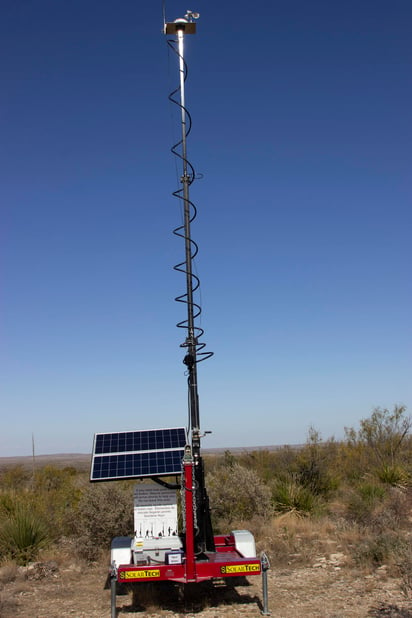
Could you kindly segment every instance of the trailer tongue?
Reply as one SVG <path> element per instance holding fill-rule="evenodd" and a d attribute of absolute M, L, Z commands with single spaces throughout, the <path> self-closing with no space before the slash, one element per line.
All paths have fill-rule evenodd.
<path fill-rule="evenodd" d="M 184 363 L 187 368 L 188 398 L 188 432 L 184 427 L 95 434 L 90 478 L 92 482 L 128 479 L 152 479 L 156 484 L 138 483 L 134 497 L 134 537 L 114 537 L 111 547 L 111 616 L 116 617 L 116 584 L 169 581 L 185 584 L 238 576 L 263 575 L 263 614 L 268 616 L 266 572 L 269 566 L 267 558 L 264 554 L 258 559 L 253 535 L 248 530 L 236 530 L 226 535 L 213 535 L 201 448 L 201 437 L 197 375 L 197 364 L 213 354 L 204 350 L 206 344 L 199 341 L 204 332 L 196 323 L 202 309 L 193 296 L 199 286 L 199 279 L 193 272 L 193 260 L 198 251 L 191 235 L 191 225 L 196 215 L 196 210 L 189 197 L 190 187 L 195 179 L 195 171 L 187 157 L 187 139 L 191 126 L 191 119 L 185 104 L 185 86 L 187 68 L 184 57 L 184 42 L 186 34 L 195 34 L 198 14 L 188 11 L 185 17 L 165 24 L 164 29 L 168 44 L 177 56 L 179 68 L 179 85 L 169 98 L 180 109 L 181 139 L 171 149 L 181 163 L 181 187 L 173 194 L 182 202 L 184 223 L 173 232 L 184 240 L 185 258 L 174 268 L 186 275 L 186 292 L 175 299 L 186 306 L 187 316 L 177 326 L 185 331 L 186 339 L 181 345 L 185 350 Z M 177 494 L 180 490 L 182 523 L 178 526 Z M 177 476 L 177 483 L 171 483 L 163 479 Z"/>

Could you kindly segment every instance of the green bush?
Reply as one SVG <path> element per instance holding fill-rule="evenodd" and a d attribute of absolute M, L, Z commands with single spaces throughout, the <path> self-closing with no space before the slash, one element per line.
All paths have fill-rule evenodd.
<path fill-rule="evenodd" d="M 32 508 L 29 504 L 18 503 L 15 508 L 0 521 L 0 555 L 6 559 L 12 559 L 23 565 L 34 559 L 38 553 L 40 549 L 44 548 L 50 541 L 49 530 L 45 522 Z"/>
<path fill-rule="evenodd" d="M 133 509 L 133 485 L 129 483 L 104 483 L 90 485 L 85 489 L 76 509 L 72 514 L 71 519 L 72 533 L 76 539 L 78 554 L 88 560 L 96 560 L 102 550 L 107 550 L 110 546 L 112 538 L 116 536 L 122 536 L 133 535 L 134 530 Z"/>
<path fill-rule="evenodd" d="M 30 478 L 30 473 L 22 465 L 18 464 L 18 465 L 11 466 L 2 471 L 0 475 L 0 488 L 4 490 L 20 490 L 25 488 L 29 482 Z"/>
<path fill-rule="evenodd" d="M 375 511 L 378 505 L 382 503 L 386 495 L 386 491 L 383 486 L 372 482 L 363 482 L 354 490 L 350 493 L 347 502 L 347 511 L 349 518 L 358 523 L 364 525 L 371 525 L 374 518 Z"/>
<path fill-rule="evenodd" d="M 382 466 L 394 466 L 398 465 L 407 457 L 409 449 L 408 442 L 409 433 L 412 425 L 412 420 L 410 416 L 406 414 L 406 406 L 395 405 L 392 412 L 387 409 L 383 409 L 378 407 L 374 409 L 370 417 L 360 421 L 360 429 L 356 430 L 353 428 L 345 428 L 346 437 L 348 444 L 354 448 L 360 447 L 367 453 L 370 464 Z"/>
<path fill-rule="evenodd" d="M 355 550 L 354 555 L 355 562 L 362 566 L 379 566 L 388 562 L 394 563 L 398 559 L 399 555 L 403 550 L 405 543 L 402 537 L 395 532 L 390 531 L 379 535 L 367 537 L 359 544 Z"/>
<path fill-rule="evenodd" d="M 78 486 L 78 479 L 73 473 L 71 468 L 67 468 L 61 469 L 54 466 L 48 465 L 36 472 L 33 492 L 31 494 L 31 499 L 35 505 L 37 510 L 42 513 L 44 518 L 54 530 L 57 535 L 67 535 L 70 531 L 70 522 L 75 512 L 82 493 Z"/>
<path fill-rule="evenodd" d="M 0 493 L 0 520 L 5 516 L 9 515 L 9 514 L 14 512 L 16 504 L 16 502 L 18 499 L 15 492 L 10 491 L 6 492 Z"/>
<path fill-rule="evenodd" d="M 223 519 L 229 524 L 236 520 L 246 520 L 256 516 L 269 517 L 273 510 L 271 504 L 271 492 L 269 487 L 265 484 L 254 470 L 240 465 L 236 462 L 232 466 L 219 467 L 214 471 L 207 474 L 206 483 L 212 509 L 212 515 L 215 521 L 219 518 Z"/>

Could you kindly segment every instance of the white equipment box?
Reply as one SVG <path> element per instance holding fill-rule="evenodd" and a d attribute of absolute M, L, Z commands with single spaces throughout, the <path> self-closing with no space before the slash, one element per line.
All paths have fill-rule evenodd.
<path fill-rule="evenodd" d="M 236 550 L 245 558 L 256 558 L 256 550 L 255 541 L 253 536 L 250 531 L 244 530 L 236 530 L 231 532 L 234 537 Z"/>
<path fill-rule="evenodd" d="M 133 563 L 142 564 L 153 562 L 165 562 L 165 553 L 182 548 L 182 542 L 178 535 L 177 504 L 176 491 L 163 487 L 138 484 L 135 489 L 134 496 L 134 515 L 135 537 L 132 542 Z"/>
<path fill-rule="evenodd" d="M 131 550 L 131 537 L 122 536 L 113 538 L 111 545 L 111 558 L 110 563 L 116 567 L 122 564 L 130 564 L 132 555 Z"/>

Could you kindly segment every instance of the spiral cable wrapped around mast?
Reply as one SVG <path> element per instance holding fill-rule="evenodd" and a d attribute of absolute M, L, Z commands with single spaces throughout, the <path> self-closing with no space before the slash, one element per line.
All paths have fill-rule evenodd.
<path fill-rule="evenodd" d="M 201 313 L 201 306 L 194 298 L 194 293 L 198 292 L 200 285 L 199 277 L 193 273 L 193 261 L 198 252 L 198 245 L 191 237 L 191 225 L 196 217 L 197 210 L 190 198 L 190 187 L 196 178 L 195 171 L 187 156 L 187 138 L 191 131 L 192 121 L 185 103 L 185 87 L 188 71 L 184 56 L 184 39 L 186 34 L 195 34 L 196 28 L 194 21 L 199 18 L 199 14 L 188 10 L 184 17 L 164 24 L 165 35 L 176 35 L 176 38 L 167 40 L 169 47 L 177 56 L 179 65 L 179 86 L 169 96 L 169 100 L 179 108 L 181 119 L 181 138 L 170 150 L 180 162 L 183 170 L 180 178 L 181 188 L 172 193 L 183 205 L 183 223 L 173 231 L 175 235 L 184 240 L 186 258 L 173 268 L 186 276 L 186 292 L 176 297 L 176 301 L 185 304 L 187 311 L 187 319 L 180 321 L 176 326 L 187 331 L 185 342 L 181 346 L 187 350 L 183 361 L 187 368 L 188 398 L 188 434 L 190 429 L 190 441 L 188 445 L 186 464 L 193 472 L 190 490 L 184 489 L 187 494 L 186 499 L 193 500 L 193 524 L 194 538 L 190 540 L 196 554 L 202 554 L 206 551 L 216 551 L 211 520 L 208 496 L 206 491 L 203 461 L 199 451 L 202 435 L 200 427 L 199 401 L 197 379 L 197 363 L 211 357 L 213 353 L 205 350 L 206 343 L 198 341 L 204 333 L 203 329 L 195 323 Z"/>
<path fill-rule="evenodd" d="M 184 136 L 171 147 L 171 152 L 182 162 L 183 170 L 181 181 L 183 186 L 172 193 L 174 197 L 189 205 L 190 211 L 188 222 L 189 227 L 197 216 L 197 210 L 195 205 L 185 194 L 185 184 L 187 189 L 191 186 L 196 178 L 196 173 L 194 167 L 187 157 L 184 141 L 191 132 L 192 124 L 191 115 L 181 100 L 174 97 L 182 91 L 180 85 L 168 95 L 168 99 L 181 110 Z M 198 253 L 198 246 L 191 236 L 184 223 L 174 229 L 173 233 L 190 245 L 190 256 L 173 267 L 177 271 L 187 275 L 187 289 L 185 293 L 177 296 L 175 300 L 186 305 L 188 310 L 188 315 L 192 315 L 192 321 L 198 319 L 202 312 L 201 305 L 193 299 L 194 293 L 200 289 L 200 281 L 198 276 L 192 272 L 191 263 Z M 189 317 L 177 323 L 177 327 L 188 331 L 188 337 L 180 346 L 191 349 L 195 349 L 194 363 L 198 363 L 211 357 L 214 353 L 210 351 L 203 351 L 206 346 L 206 342 L 198 342 L 204 333 L 204 329 L 197 325 L 193 325 L 193 333 L 190 334 Z M 184 72 L 183 81 L 186 81 L 188 70 L 187 65 L 183 57 L 179 52 L 177 39 L 168 39 L 167 44 L 178 57 Z M 185 356 L 184 362 L 189 366 L 193 359 L 193 354 Z"/>

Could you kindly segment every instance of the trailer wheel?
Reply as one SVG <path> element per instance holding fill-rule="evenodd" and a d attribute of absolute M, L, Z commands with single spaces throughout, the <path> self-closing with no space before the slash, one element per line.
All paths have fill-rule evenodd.
<path fill-rule="evenodd" d="M 117 613 L 116 608 L 116 602 L 117 582 L 117 578 L 112 576 L 111 578 L 111 582 L 110 586 L 111 590 L 111 618 L 116 618 Z"/>

